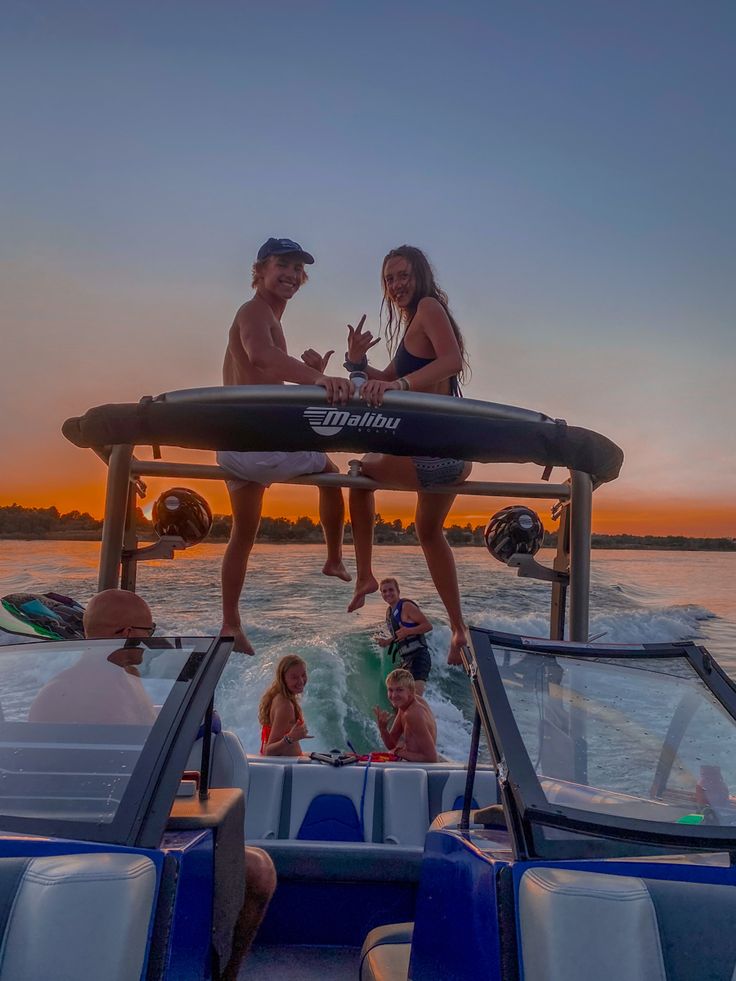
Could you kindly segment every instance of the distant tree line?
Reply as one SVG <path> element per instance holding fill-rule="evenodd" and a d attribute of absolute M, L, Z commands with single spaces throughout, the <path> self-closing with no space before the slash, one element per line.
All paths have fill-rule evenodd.
<path fill-rule="evenodd" d="M 28 508 L 14 503 L 9 506 L 0 506 L 0 538 L 29 539 L 58 536 L 72 538 L 77 534 L 81 538 L 100 537 L 104 521 L 95 518 L 88 513 L 77 510 L 62 513 L 54 506 L 46 508 Z M 152 529 L 151 523 L 143 514 L 140 508 L 136 508 L 136 525 L 143 530 Z"/>
<path fill-rule="evenodd" d="M 89 513 L 76 510 L 61 514 L 56 507 L 42 508 L 28 508 L 15 504 L 0 508 L 0 535 L 17 538 L 30 538 L 45 537 L 51 534 L 62 532 L 92 532 L 101 530 L 103 522 L 92 517 Z"/>
<path fill-rule="evenodd" d="M 262 517 L 257 540 L 274 543 L 286 542 L 317 543 L 323 540 L 321 525 L 307 516 L 301 516 L 294 521 L 281 517 L 276 518 Z M 401 519 L 387 521 L 378 513 L 375 518 L 374 537 L 375 544 L 400 545 L 419 545 L 414 522 L 404 525 Z M 479 525 L 474 528 L 468 523 L 463 526 L 454 524 L 444 529 L 449 544 L 457 546 L 468 545 L 484 546 L 483 534 L 484 526 Z M 210 539 L 225 539 L 229 537 L 232 522 L 231 515 L 216 515 L 213 520 L 213 524 Z M 352 541 L 351 522 L 347 522 L 345 528 L 345 538 L 348 543 Z"/>
<path fill-rule="evenodd" d="M 592 534 L 592 548 L 621 549 L 647 549 L 682 550 L 736 551 L 736 538 L 716 538 L 673 536 L 636 536 L 628 534 L 607 535 Z"/>
<path fill-rule="evenodd" d="M 62 514 L 55 508 L 27 508 L 17 504 L 0 507 L 0 537 L 22 539 L 57 537 L 100 538 L 103 523 L 86 512 L 72 511 Z M 612 549 L 648 549 L 736 551 L 736 539 L 675 536 L 636 536 L 628 534 L 609 535 L 592 534 L 592 547 Z M 323 539 L 321 526 L 308 516 L 301 516 L 294 520 L 283 517 L 262 518 L 257 540 L 272 543 L 320 543 Z M 375 520 L 374 540 L 379 545 L 418 545 L 414 521 L 404 525 L 401 519 L 387 521 L 378 513 Z M 472 526 L 469 522 L 464 525 L 453 524 L 445 528 L 446 538 L 451 546 L 484 546 L 484 525 Z M 230 515 L 215 515 L 209 538 L 215 541 L 228 539 L 233 520 Z M 140 532 L 154 536 L 153 526 L 138 507 L 136 522 Z M 545 532 L 544 547 L 556 547 L 557 535 L 553 532 Z M 347 522 L 345 536 L 347 543 L 352 541 L 351 526 Z"/>

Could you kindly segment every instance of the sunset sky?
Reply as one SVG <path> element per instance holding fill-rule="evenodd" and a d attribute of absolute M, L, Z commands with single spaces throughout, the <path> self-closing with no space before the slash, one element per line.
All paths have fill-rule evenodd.
<path fill-rule="evenodd" d="M 407 241 L 427 251 L 464 334 L 472 367 L 467 396 L 532 408 L 603 433 L 625 449 L 621 478 L 595 494 L 594 529 L 603 532 L 736 536 L 735 294 L 736 132 L 733 122 L 735 7 L 732 2 L 474 2 L 313 0 L 275 3 L 108 0 L 4 0 L 0 41 L 0 328 L 1 502 L 102 512 L 105 468 L 92 453 L 78 450 L 60 436 L 63 420 L 104 402 L 135 402 L 144 394 L 218 384 L 226 335 L 236 309 L 250 294 L 250 263 L 269 235 L 293 237 L 317 257 L 309 279 L 283 318 L 291 351 L 336 349 L 331 367 L 340 372 L 347 324 L 366 312 L 370 329 L 378 330 L 380 261 L 387 250 Z M 273 487 L 265 511 L 270 515 L 315 513 L 316 492 Z M 480 523 L 503 502 L 461 498 L 453 520 Z M 539 468 L 484 467 L 474 476 L 491 479 L 538 478 Z M 411 498 L 386 495 L 377 504 L 383 516 L 409 518 Z M 216 511 L 228 510 L 223 487 L 201 484 Z M 383 367 L 386 347 L 377 346 L 372 361 Z"/>

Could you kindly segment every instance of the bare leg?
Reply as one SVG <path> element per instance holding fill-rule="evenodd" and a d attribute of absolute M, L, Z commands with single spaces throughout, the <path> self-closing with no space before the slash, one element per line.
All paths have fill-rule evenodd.
<path fill-rule="evenodd" d="M 240 967 L 259 928 L 277 884 L 276 875 L 272 860 L 265 852 L 257 848 L 245 847 L 245 878 L 246 888 L 244 904 L 234 930 L 231 958 L 222 974 L 222 981 L 237 981 Z"/>
<path fill-rule="evenodd" d="M 342 551 L 344 520 L 345 510 L 342 489 L 338 487 L 319 487 L 319 514 L 325 537 L 327 549 L 327 559 L 323 567 L 323 574 L 336 577 L 344 581 L 350 581 L 351 577 L 345 568 L 342 558 Z M 326 472 L 337 472 L 338 468 L 329 459 Z"/>
<path fill-rule="evenodd" d="M 428 568 L 436 589 L 446 609 L 450 623 L 452 638 L 448 655 L 448 663 L 455 665 L 462 663 L 460 649 L 468 643 L 467 629 L 463 619 L 454 557 L 443 533 L 443 525 L 454 500 L 455 494 L 424 494 L 419 492 L 415 520 L 417 534 L 424 553 Z"/>
<path fill-rule="evenodd" d="M 353 599 L 348 607 L 348 612 L 352 612 L 364 606 L 366 596 L 378 590 L 378 583 L 373 574 L 372 567 L 372 553 L 375 512 L 374 492 L 351 488 L 349 498 L 350 512 L 357 570 L 356 582 Z M 413 463 L 408 458 L 390 457 L 380 454 L 367 454 L 362 461 L 362 472 L 364 476 L 399 483 L 408 483 L 409 488 L 417 485 Z"/>
<path fill-rule="evenodd" d="M 249 557 L 253 546 L 260 522 L 262 503 L 265 487 L 259 484 L 249 483 L 235 490 L 229 490 L 232 509 L 233 523 L 230 538 L 224 554 L 221 573 L 222 583 L 223 623 L 221 634 L 235 637 L 234 649 L 250 655 L 255 654 L 254 650 L 242 628 L 239 607 L 239 602 L 245 579 Z"/>
<path fill-rule="evenodd" d="M 378 590 L 378 583 L 372 572 L 372 553 L 375 512 L 374 495 L 372 491 L 351 488 L 349 496 L 349 504 L 356 563 L 356 582 L 353 598 L 348 607 L 348 612 L 352 612 L 364 606 L 366 596 Z"/>

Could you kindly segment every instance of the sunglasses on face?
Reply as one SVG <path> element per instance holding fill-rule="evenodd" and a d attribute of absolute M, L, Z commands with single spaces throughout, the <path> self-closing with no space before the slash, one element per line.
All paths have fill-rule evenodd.
<path fill-rule="evenodd" d="M 115 636 L 123 634 L 128 630 L 140 632 L 147 636 L 151 636 L 154 634 L 157 624 L 153 623 L 149 626 L 136 626 L 132 625 L 121 628 L 113 632 Z"/>

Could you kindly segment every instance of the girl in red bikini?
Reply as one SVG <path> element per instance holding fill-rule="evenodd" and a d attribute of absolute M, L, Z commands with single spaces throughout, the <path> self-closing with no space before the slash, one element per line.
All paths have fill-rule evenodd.
<path fill-rule="evenodd" d="M 296 655 L 286 655 L 278 662 L 274 681 L 262 696 L 259 705 L 258 717 L 262 727 L 262 733 L 260 753 L 267 756 L 302 756 L 300 739 L 310 738 L 298 699 L 303 692 L 307 682 L 307 666 L 303 659 Z"/>

